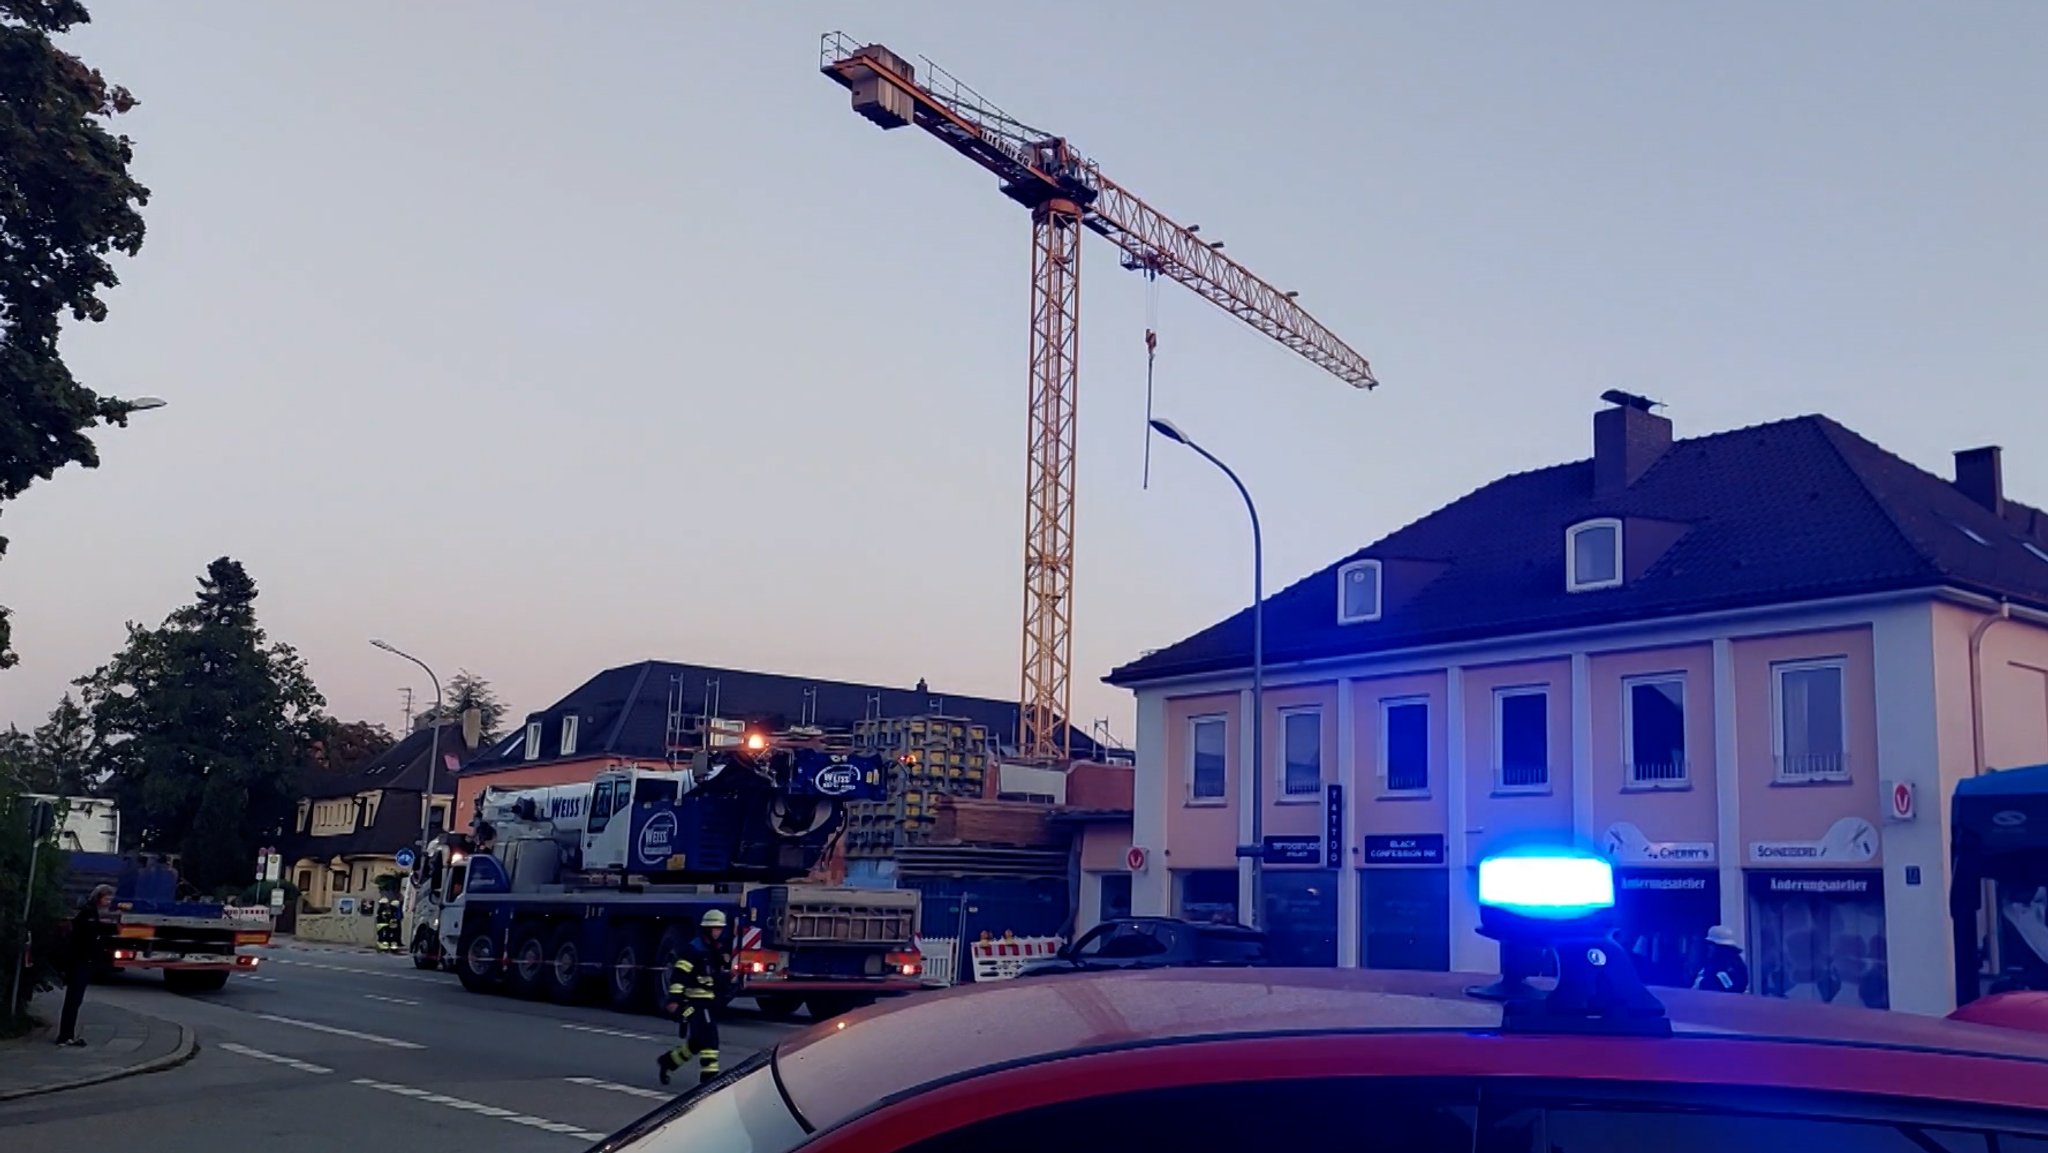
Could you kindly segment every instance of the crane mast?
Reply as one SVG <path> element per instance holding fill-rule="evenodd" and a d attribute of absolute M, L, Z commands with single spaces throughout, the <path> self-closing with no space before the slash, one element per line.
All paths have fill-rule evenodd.
<path fill-rule="evenodd" d="M 1205 241 L 1105 176 L 1062 137 L 1035 129 L 1002 111 L 928 60 L 919 68 L 881 45 L 860 45 L 837 31 L 821 39 L 820 71 L 849 90 L 854 111 L 886 130 L 915 125 L 998 177 L 1002 192 L 1028 209 L 1033 223 L 1023 631 L 1019 753 L 1032 759 L 1063 760 L 1069 756 L 1078 352 L 1080 238 L 1083 230 L 1096 232 L 1122 249 L 1122 266 L 1178 282 L 1339 379 L 1362 389 L 1377 385 L 1367 361 L 1295 303 L 1294 298 L 1221 253 L 1221 243 Z"/>

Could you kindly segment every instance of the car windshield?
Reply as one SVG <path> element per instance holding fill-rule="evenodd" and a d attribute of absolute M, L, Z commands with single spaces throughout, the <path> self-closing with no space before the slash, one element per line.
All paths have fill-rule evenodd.
<path fill-rule="evenodd" d="M 763 1050 L 734 1068 L 728 1076 L 652 1111 L 596 1147 L 592 1153 L 632 1148 L 637 1153 L 786 1153 L 801 1144 L 809 1135 L 790 1110 L 777 1086 L 769 1050 Z"/>
<path fill-rule="evenodd" d="M 1203 931 L 1199 936 L 1199 955 L 1204 962 L 1226 964 L 1256 964 L 1264 962 L 1268 956 L 1265 938 L 1256 932 Z"/>

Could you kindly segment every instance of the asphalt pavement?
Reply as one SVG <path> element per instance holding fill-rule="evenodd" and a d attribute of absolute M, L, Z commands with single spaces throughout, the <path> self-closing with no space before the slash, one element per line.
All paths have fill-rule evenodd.
<path fill-rule="evenodd" d="M 451 974 L 416 971 L 408 958 L 362 952 L 283 947 L 269 951 L 256 974 L 237 974 L 222 992 L 179 997 L 148 976 L 91 989 L 86 1020 L 96 1003 L 174 1022 L 189 1028 L 199 1046 L 194 1058 L 169 1070 L 0 1104 L 0 1144 L 20 1149 L 83 1150 L 147 1146 L 155 1153 L 215 1153 L 224 1148 L 274 1149 L 279 1153 L 367 1153 L 433 1147 L 488 1147 L 495 1153 L 572 1153 L 656 1107 L 686 1084 L 663 1089 L 656 1080 L 654 1058 L 676 1042 L 673 1026 L 656 1017 L 466 993 Z M 799 1027 L 734 1016 L 722 1023 L 722 1052 L 728 1064 L 776 1042 Z"/>

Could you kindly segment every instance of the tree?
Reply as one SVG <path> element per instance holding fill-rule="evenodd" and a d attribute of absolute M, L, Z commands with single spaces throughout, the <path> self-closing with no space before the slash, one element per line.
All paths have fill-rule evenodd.
<path fill-rule="evenodd" d="M 79 681 L 101 739 L 97 763 L 122 811 L 124 836 L 143 846 L 181 854 L 183 879 L 202 891 L 246 883 L 258 846 L 286 829 L 298 797 L 296 767 L 307 762 L 325 702 L 308 675 L 302 658 L 288 645 L 268 641 L 253 611 L 258 589 L 241 564 L 223 556 L 209 565 L 194 604 L 175 610 L 157 630 L 129 624 L 127 645 L 107 664 Z"/>
<path fill-rule="evenodd" d="M 481 743 L 488 744 L 502 734 L 499 729 L 508 710 L 487 680 L 470 672 L 465 668 L 458 671 L 444 688 L 442 706 L 438 714 L 431 704 L 414 719 L 414 728 L 419 729 L 440 719 L 445 724 L 459 721 L 468 708 L 477 708 L 481 715 Z"/>
<path fill-rule="evenodd" d="M 29 792 L 68 796 L 93 795 L 95 776 L 92 764 L 97 745 L 92 719 L 68 692 L 44 724 L 27 734 L 12 725 L 0 738 L 0 767 Z"/>
<path fill-rule="evenodd" d="M 309 764 L 318 771 L 349 772 L 361 767 L 394 746 L 396 739 L 384 725 L 365 721 L 344 722 L 332 717 L 321 718 L 309 756 Z"/>
<path fill-rule="evenodd" d="M 52 42 L 51 37 L 90 20 L 82 0 L 0 0 L 0 169 L 0 504 L 66 465 L 97 466 L 97 451 L 87 432 L 102 422 L 125 426 L 132 403 L 96 393 L 73 378 L 57 349 L 64 314 L 78 321 L 101 321 L 108 311 L 99 293 L 119 283 L 107 259 L 115 251 L 133 256 L 143 243 L 144 225 L 139 212 L 150 192 L 130 176 L 131 140 L 108 132 L 108 121 L 137 105 L 134 96 Z M 0 607 L 0 670 L 14 664 L 7 611 Z"/>
<path fill-rule="evenodd" d="M 0 773 L 0 991 L 12 985 L 16 960 L 25 956 L 24 947 L 32 942 L 36 946 L 26 954 L 29 962 L 20 984 L 20 1003 L 5 1004 L 6 993 L 0 992 L 0 1037 L 10 1036 L 23 1029 L 27 999 L 34 991 L 49 984 L 56 971 L 48 946 L 58 938 L 54 928 L 64 915 L 61 896 L 64 859 L 49 833 L 56 823 L 51 819 L 44 830 L 31 829 L 31 806 L 22 795 L 23 790 Z M 27 889 L 31 851 L 36 852 L 33 896 Z"/>

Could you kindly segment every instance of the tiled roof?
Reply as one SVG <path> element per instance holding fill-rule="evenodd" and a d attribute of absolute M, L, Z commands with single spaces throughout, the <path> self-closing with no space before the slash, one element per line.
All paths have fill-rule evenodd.
<path fill-rule="evenodd" d="M 542 722 L 542 757 L 530 762 L 523 758 L 524 725 L 463 766 L 463 773 L 484 773 L 557 761 L 563 718 L 578 717 L 575 760 L 595 756 L 654 759 L 666 756 L 671 685 L 680 685 L 684 712 L 693 717 L 704 713 L 707 695 L 715 692 L 717 715 L 777 729 L 798 725 L 806 718 L 826 729 L 848 729 L 870 715 L 870 701 L 878 697 L 879 716 L 890 718 L 942 714 L 981 723 L 1006 747 L 1014 743 L 1018 719 L 1017 702 L 956 695 L 929 689 L 895 688 L 658 661 L 645 661 L 602 671 L 549 708 L 526 718 Z M 1089 755 L 1096 747 L 1082 731 L 1072 730 L 1072 748 L 1077 756 Z"/>
<path fill-rule="evenodd" d="M 1266 601 L 1265 660 L 1275 663 L 1853 595 L 1946 586 L 2048 608 L 2048 515 L 2007 499 L 2002 517 L 1940 477 L 1916 467 L 1826 417 L 1812 415 L 1674 442 L 1631 486 L 1596 494 L 1592 459 L 1503 477 L 1295 583 Z M 1248 666 L 1252 614 L 1247 610 L 1114 670 L 1106 679 L 1116 685 Z M 1598 516 L 1624 519 L 1628 578 L 1621 587 L 1574 593 L 1565 588 L 1566 529 Z M 1363 557 L 1383 560 L 1383 616 L 1375 622 L 1338 624 L 1337 570 Z M 1651 557 L 1637 572 L 1637 555 Z"/>

